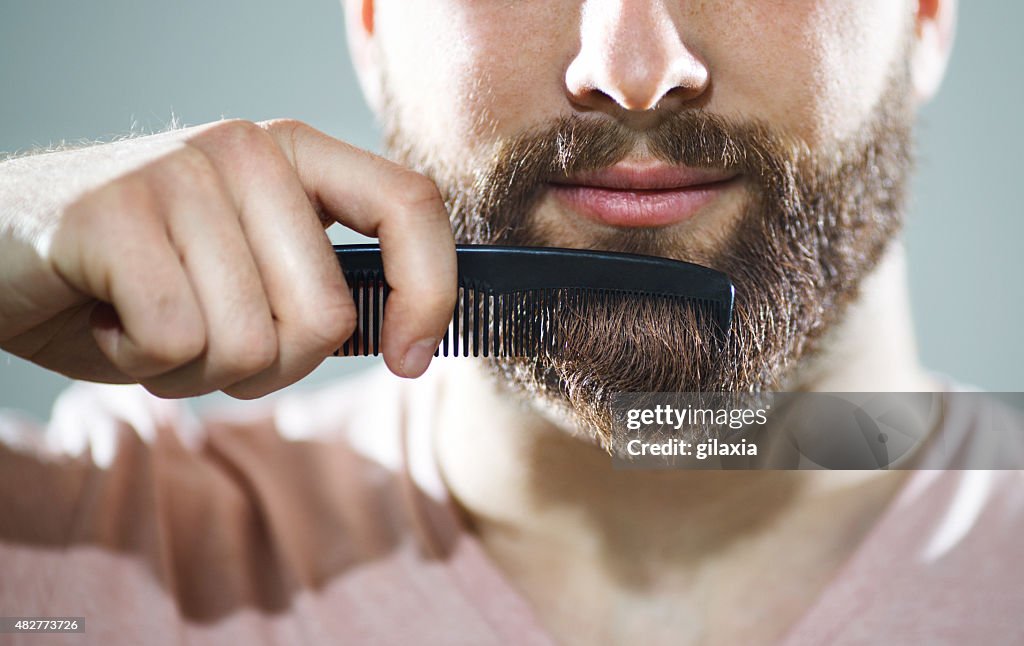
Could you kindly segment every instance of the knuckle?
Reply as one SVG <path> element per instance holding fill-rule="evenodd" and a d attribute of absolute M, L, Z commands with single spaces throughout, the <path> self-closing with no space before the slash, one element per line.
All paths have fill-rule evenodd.
<path fill-rule="evenodd" d="M 158 291 L 146 305 L 154 313 L 153 320 L 163 322 L 157 327 L 148 326 L 136 329 L 135 333 L 137 349 L 141 359 L 148 364 L 171 367 L 185 364 L 202 355 L 206 350 L 207 341 L 205 328 L 201 319 L 195 315 L 183 315 L 182 311 L 189 308 L 184 307 L 180 295 L 165 289 Z"/>
<path fill-rule="evenodd" d="M 120 217 L 128 215 L 135 217 L 158 213 L 159 208 L 157 196 L 153 186 L 142 173 L 135 172 L 109 185 L 109 198 L 112 203 L 111 217 Z"/>
<path fill-rule="evenodd" d="M 155 379 L 143 380 L 139 382 L 147 391 L 156 396 L 163 399 L 176 399 L 199 396 L 211 392 L 210 388 L 194 384 L 182 383 L 174 380 L 157 378 Z"/>
<path fill-rule="evenodd" d="M 245 401 L 250 401 L 258 399 L 276 390 L 272 388 L 253 388 L 245 386 L 239 387 L 232 386 L 222 389 L 222 392 L 234 399 Z"/>
<path fill-rule="evenodd" d="M 436 184 L 425 176 L 413 171 L 404 170 L 397 182 L 398 188 L 395 195 L 399 214 L 403 216 L 420 218 L 424 217 L 439 216 L 445 213 L 443 200 L 440 192 Z"/>
<path fill-rule="evenodd" d="M 189 362 L 203 354 L 206 346 L 205 334 L 170 328 L 161 330 L 159 338 L 143 345 L 140 349 L 144 360 L 148 363 L 167 367 L 179 366 Z"/>
<path fill-rule="evenodd" d="M 296 134 L 304 130 L 312 130 L 311 126 L 299 120 L 290 118 L 279 118 L 258 122 L 256 125 L 268 132 L 289 135 Z"/>
<path fill-rule="evenodd" d="M 267 137 L 276 143 L 278 149 L 287 160 L 290 166 L 296 166 L 299 153 L 300 142 L 308 142 L 321 140 L 324 136 L 314 128 L 299 120 L 285 118 L 261 122 L 257 125 L 266 133 Z"/>
<path fill-rule="evenodd" d="M 260 150 L 265 148 L 273 143 L 267 131 L 252 121 L 237 119 L 232 119 L 219 122 L 203 134 L 230 150 L 242 152 L 250 152 Z"/>
<path fill-rule="evenodd" d="M 224 388 L 220 391 L 236 400 L 249 401 L 259 398 L 262 395 L 256 394 L 252 394 L 252 392 L 243 387 L 236 387 L 233 386 Z"/>
<path fill-rule="evenodd" d="M 351 299 L 346 296 L 330 296 L 320 301 L 317 309 L 305 313 L 300 324 L 300 334 L 304 335 L 312 346 L 321 351 L 333 351 L 343 343 L 354 331 L 357 323 L 357 315 L 355 306 Z"/>
<path fill-rule="evenodd" d="M 258 335 L 259 336 L 247 345 L 246 352 L 251 356 L 252 368 L 257 372 L 265 370 L 273 365 L 278 360 L 278 347 L 276 335 L 272 333 Z"/>
<path fill-rule="evenodd" d="M 230 397 L 241 400 L 252 400 L 257 399 L 278 390 L 281 386 L 260 382 L 252 383 L 248 381 L 244 381 L 226 387 L 220 390 Z"/>
<path fill-rule="evenodd" d="M 247 335 L 233 335 L 232 341 L 218 353 L 216 361 L 220 369 L 232 376 L 246 376 L 261 372 L 274 364 L 278 356 L 278 348 L 276 338 L 272 333 L 261 332 Z"/>
<path fill-rule="evenodd" d="M 159 175 L 158 181 L 172 182 L 176 185 L 183 185 L 188 187 L 190 191 L 202 190 L 211 191 L 218 189 L 218 173 L 211 159 L 198 147 L 187 145 L 182 147 L 158 162 L 155 172 Z"/>
<path fill-rule="evenodd" d="M 190 396 L 191 394 L 178 387 L 171 387 L 161 382 L 153 382 L 146 380 L 140 381 L 140 383 L 149 393 L 161 399 L 176 399 Z"/>

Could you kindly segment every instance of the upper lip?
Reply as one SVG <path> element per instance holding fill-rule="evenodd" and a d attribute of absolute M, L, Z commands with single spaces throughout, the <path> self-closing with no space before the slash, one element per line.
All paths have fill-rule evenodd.
<path fill-rule="evenodd" d="M 581 186 L 611 190 L 633 191 L 660 190 L 680 190 L 728 181 L 736 177 L 739 173 L 735 171 L 672 165 L 658 162 L 654 163 L 628 162 L 618 163 L 600 170 L 584 172 L 569 177 L 553 180 L 557 184 Z"/>

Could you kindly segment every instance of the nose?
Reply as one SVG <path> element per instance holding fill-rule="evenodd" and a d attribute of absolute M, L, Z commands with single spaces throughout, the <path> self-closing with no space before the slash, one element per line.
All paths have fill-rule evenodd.
<path fill-rule="evenodd" d="M 664 0 L 587 0 L 582 9 L 580 31 L 580 49 L 566 70 L 565 83 L 572 103 L 588 109 L 605 110 L 619 108 L 635 112 L 647 111 L 657 107 L 669 107 L 662 103 L 671 97 L 673 103 L 685 103 L 699 97 L 707 89 L 710 77 L 707 67 L 687 48 Z"/>

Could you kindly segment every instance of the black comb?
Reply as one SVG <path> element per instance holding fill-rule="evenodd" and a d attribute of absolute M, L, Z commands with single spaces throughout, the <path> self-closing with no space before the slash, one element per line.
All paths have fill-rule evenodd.
<path fill-rule="evenodd" d="M 608 300 L 615 295 L 633 295 L 685 303 L 715 322 L 721 339 L 727 336 L 733 311 L 734 288 L 730 279 L 721 272 L 695 264 L 649 256 L 559 248 L 456 245 L 459 295 L 452 322 L 434 356 L 536 356 L 541 352 L 556 353 L 558 346 L 554 322 L 561 312 Z M 384 306 L 390 290 L 385 280 L 379 244 L 334 246 L 357 308 L 357 327 L 351 338 L 333 354 L 340 356 L 379 355 Z"/>

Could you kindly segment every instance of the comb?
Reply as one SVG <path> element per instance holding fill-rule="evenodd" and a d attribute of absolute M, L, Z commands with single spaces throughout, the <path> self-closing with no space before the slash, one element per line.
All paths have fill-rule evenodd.
<path fill-rule="evenodd" d="M 699 315 L 711 317 L 721 338 L 726 338 L 731 323 L 734 295 L 733 283 L 724 273 L 695 264 L 650 256 L 559 248 L 456 245 L 459 294 L 452 321 L 434 356 L 536 356 L 542 352 L 558 353 L 557 319 L 562 313 L 624 295 L 666 300 L 690 305 Z M 357 308 L 357 326 L 352 336 L 334 353 L 337 357 L 379 355 L 384 306 L 390 291 L 384 273 L 379 244 L 333 246 Z"/>

